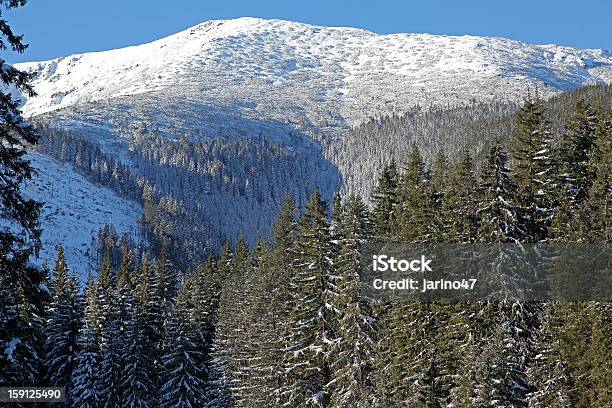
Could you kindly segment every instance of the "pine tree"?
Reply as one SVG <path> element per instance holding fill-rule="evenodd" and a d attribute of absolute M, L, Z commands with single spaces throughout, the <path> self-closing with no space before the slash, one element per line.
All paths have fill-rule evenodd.
<path fill-rule="evenodd" d="M 584 207 L 586 222 L 588 230 L 586 240 L 589 242 L 612 242 L 612 197 L 612 109 L 607 109 L 609 110 L 600 112 L 598 124 L 596 130 L 596 139 L 589 158 L 589 169 L 592 175 L 593 180 Z"/>
<path fill-rule="evenodd" d="M 146 315 L 135 310 L 126 323 L 124 330 L 125 346 L 124 365 L 121 374 L 121 389 L 120 406 L 139 407 L 144 408 L 157 406 L 156 397 L 157 392 L 154 381 L 156 377 L 154 364 L 155 360 L 150 353 L 149 340 L 146 336 L 147 330 L 147 326 Z"/>
<path fill-rule="evenodd" d="M 331 365 L 334 380 L 327 386 L 331 397 L 331 406 L 346 407 L 367 407 L 372 406 L 374 398 L 373 386 L 371 376 L 376 340 L 375 318 L 369 303 L 360 296 L 359 272 L 361 265 L 360 251 L 370 233 L 370 226 L 367 208 L 360 198 L 351 195 L 343 209 L 340 224 L 340 251 L 337 266 L 339 300 L 342 310 L 338 328 L 338 338 Z"/>
<path fill-rule="evenodd" d="M 431 179 L 429 185 L 429 198 L 432 210 L 432 224 L 430 230 L 431 242 L 437 242 L 444 239 L 444 224 L 443 207 L 444 199 L 448 182 L 449 167 L 447 158 L 443 151 L 438 151 L 435 158 L 431 174 Z"/>
<path fill-rule="evenodd" d="M 292 197 L 288 196 L 283 202 L 279 216 L 273 228 L 273 248 L 270 262 L 271 274 L 270 280 L 271 292 L 269 312 L 269 320 L 270 328 L 264 341 L 269 344 L 268 351 L 263 358 L 269 362 L 271 372 L 267 381 L 277 386 L 272 396 L 271 404 L 279 404 L 283 396 L 287 396 L 291 389 L 291 385 L 286 379 L 285 373 L 291 363 L 285 352 L 286 345 L 290 343 L 291 330 L 289 321 L 292 310 L 291 300 L 293 296 L 290 281 L 292 274 L 296 251 L 297 232 L 296 209 L 295 203 Z"/>
<path fill-rule="evenodd" d="M 127 340 L 128 346 L 128 364 L 132 368 L 127 372 L 123 373 L 125 380 L 130 377 L 129 381 L 139 381 L 138 389 L 142 391 L 137 397 L 148 403 L 157 401 L 157 389 L 149 388 L 149 386 L 154 387 L 158 384 L 159 372 L 161 368 L 161 350 L 163 327 L 162 306 L 158 291 L 154 285 L 152 269 L 146 255 L 136 273 L 136 285 L 134 291 L 134 314 L 130 322 L 130 332 Z"/>
<path fill-rule="evenodd" d="M 559 166 L 555 189 L 557 206 L 554 211 L 553 220 L 551 226 L 551 234 L 555 240 L 578 239 L 586 233 L 582 227 L 584 214 L 582 213 L 581 208 L 593 181 L 593 175 L 589 166 L 589 157 L 595 141 L 598 118 L 592 108 L 583 101 L 578 101 L 574 107 L 567 126 L 567 131 L 561 140 L 556 159 Z"/>
<path fill-rule="evenodd" d="M 122 388 L 121 377 L 124 363 L 123 359 L 124 355 L 125 345 L 123 342 L 123 334 L 119 330 L 121 323 L 116 319 L 111 319 L 106 322 L 102 334 L 103 342 L 101 346 L 101 352 L 102 356 L 96 380 L 96 394 L 98 395 L 100 406 L 104 408 L 109 408 L 119 406 Z"/>
<path fill-rule="evenodd" d="M 101 326 L 100 333 L 100 340 L 101 358 L 96 385 L 100 406 L 107 408 L 113 407 L 119 404 L 121 395 L 121 374 L 124 363 L 123 359 L 125 351 L 123 323 L 120 319 L 120 314 L 125 316 L 125 308 L 120 307 L 120 296 L 117 289 L 117 276 L 111 265 L 111 259 L 110 248 L 107 247 L 106 253 L 96 285 Z"/>
<path fill-rule="evenodd" d="M 523 237 L 525 233 L 521 228 L 518 218 L 517 209 L 513 202 L 517 187 L 510 178 L 510 171 L 507 165 L 508 156 L 496 142 L 489 152 L 486 163 L 482 171 L 480 187 L 483 195 L 483 202 L 478 211 L 479 219 L 478 240 L 482 242 L 515 242 Z"/>
<path fill-rule="evenodd" d="M 328 255 L 331 251 L 330 228 L 327 218 L 326 204 L 322 199 L 319 191 L 315 190 L 300 220 L 300 232 L 295 263 L 293 267 L 294 271 L 289 285 L 292 292 L 289 343 L 287 350 L 288 367 L 287 372 L 288 390 L 287 395 L 283 396 L 288 407 L 324 407 L 328 405 L 330 397 L 324 389 L 331 379 L 331 372 L 329 354 L 336 337 L 334 329 L 338 311 L 328 306 L 334 295 L 333 281 L 329 280 L 334 270 Z"/>
<path fill-rule="evenodd" d="M 46 352 L 45 359 L 45 366 L 47 370 L 47 381 L 51 386 L 64 387 L 68 388 L 76 365 L 75 358 L 77 351 L 77 340 L 79 333 L 81 317 L 81 304 L 77 279 L 69 271 L 65 259 L 63 246 L 58 246 L 56 262 L 51 281 L 51 301 L 49 305 L 47 314 L 48 318 L 45 325 L 45 348 Z M 70 392 L 67 399 L 71 400 Z"/>
<path fill-rule="evenodd" d="M 39 213 L 42 205 L 23 196 L 22 183 L 33 178 L 29 161 L 24 157 L 26 153 L 25 147 L 36 143 L 38 138 L 32 128 L 22 118 L 20 108 L 22 99 L 13 97 L 12 89 L 16 89 L 29 97 L 35 95 L 29 83 L 29 75 L 0 60 L 0 74 L 4 86 L 0 92 L 1 106 L 0 151 L 0 218 L 4 221 L 0 230 L 0 386 L 13 385 L 39 384 L 40 363 L 43 355 L 41 329 L 44 317 L 44 304 L 49 299 L 43 284 L 46 279 L 45 273 L 27 265 L 31 255 L 37 255 L 40 245 Z M 22 36 L 14 33 L 6 20 L 2 19 L 0 26 L 0 49 L 10 47 L 12 51 L 23 53 L 27 47 L 22 41 Z M 0 1 L 0 7 L 7 9 L 23 6 L 25 1 Z"/>
<path fill-rule="evenodd" d="M 417 146 L 413 144 L 409 157 L 407 166 L 401 178 L 399 190 L 400 202 L 396 215 L 395 224 L 393 229 L 400 240 L 406 242 L 421 242 L 428 239 L 432 217 L 428 194 L 427 177 L 424 164 Z"/>
<path fill-rule="evenodd" d="M 547 237 L 552 215 L 552 210 L 555 205 L 554 201 L 555 179 L 556 168 L 553 158 L 550 124 L 545 117 L 543 102 L 536 94 L 536 98 L 528 97 L 523 103 L 515 118 L 516 133 L 513 153 L 513 171 L 514 179 L 518 187 L 516 204 L 520 209 L 521 222 L 530 242 L 540 241 Z"/>
<path fill-rule="evenodd" d="M 398 189 L 399 177 L 396 165 L 393 160 L 390 164 L 384 167 L 378 181 L 378 184 L 372 196 L 372 200 L 374 208 L 372 216 L 373 230 L 373 234 L 375 238 L 382 239 L 389 237 L 393 229 L 393 222 L 396 218 L 396 207 L 398 203 Z"/>
<path fill-rule="evenodd" d="M 473 163 L 470 154 L 467 150 L 463 150 L 456 165 L 453 170 L 450 176 L 447 192 L 444 198 L 443 208 L 444 226 L 442 227 L 444 231 L 444 237 L 447 242 L 467 243 L 475 240 L 478 228 L 477 211 L 478 195 L 476 181 L 473 168 Z"/>
<path fill-rule="evenodd" d="M 174 408 L 203 406 L 205 399 L 204 393 L 205 387 L 205 374 L 204 369 L 200 364 L 202 358 L 198 343 L 199 335 L 190 317 L 190 313 L 185 302 L 179 293 L 178 301 L 169 316 L 164 344 L 164 351 L 162 361 L 162 384 L 160 388 L 159 407 L 170 407 Z"/>
<path fill-rule="evenodd" d="M 155 266 L 154 285 L 158 293 L 162 308 L 162 315 L 166 318 L 170 310 L 172 309 L 178 286 L 178 281 L 174 267 L 169 257 L 167 244 L 162 247 L 162 248 Z"/>
<path fill-rule="evenodd" d="M 72 396 L 72 401 L 74 406 L 82 408 L 97 408 L 99 401 L 97 392 L 98 388 L 97 384 L 100 356 L 100 352 L 96 338 L 88 323 L 84 322 L 81 328 L 77 342 L 78 351 L 75 357 L 76 365 L 73 375 L 70 388 Z"/>
<path fill-rule="evenodd" d="M 239 338 L 243 328 L 241 326 L 243 316 L 242 301 L 243 291 L 246 275 L 250 272 L 248 262 L 248 249 L 242 236 L 236 248 L 236 254 L 233 255 L 228 244 L 219 262 L 224 279 L 222 287 L 218 313 L 219 319 L 217 323 L 213 347 L 213 359 L 212 364 L 215 392 L 215 404 L 221 406 L 228 406 L 232 404 L 231 400 L 239 400 L 241 395 L 234 395 L 238 378 L 241 374 L 239 363 L 240 359 Z"/>

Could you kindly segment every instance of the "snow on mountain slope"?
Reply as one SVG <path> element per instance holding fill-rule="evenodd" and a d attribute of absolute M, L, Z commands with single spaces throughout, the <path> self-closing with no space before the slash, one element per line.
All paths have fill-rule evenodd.
<path fill-rule="evenodd" d="M 54 263 L 56 252 L 55 248 L 59 244 L 64 244 L 67 261 L 71 268 L 84 282 L 89 272 L 96 273 L 94 258 L 97 249 L 92 246 L 92 238 L 97 236 L 98 230 L 106 224 L 113 224 L 119 235 L 127 234 L 136 240 L 138 228 L 138 220 L 142 213 L 142 208 L 137 204 L 119 197 L 108 189 L 91 184 L 69 164 L 62 164 L 47 156 L 32 151 L 27 156 L 37 173 L 25 187 L 25 196 L 45 202 L 41 215 L 42 237 L 43 246 L 37 263 L 47 262 L 51 267 Z"/>
<path fill-rule="evenodd" d="M 292 127 L 311 134 L 333 132 L 381 114 L 404 112 L 413 105 L 460 104 L 467 100 L 518 100 L 524 96 L 528 87 L 537 87 L 544 96 L 590 84 L 612 82 L 612 54 L 602 50 L 582 50 L 553 45 L 532 45 L 507 39 L 466 36 L 461 37 L 418 34 L 381 35 L 353 28 L 329 28 L 276 20 L 242 18 L 233 20 L 210 21 L 152 43 L 109 51 L 75 55 L 49 61 L 18 64 L 17 68 L 34 73 L 34 86 L 38 96 L 28 100 L 24 106 L 25 115 L 31 116 L 72 106 L 86 106 L 89 102 L 102 101 L 121 110 L 134 120 L 133 103 L 148 105 L 145 111 L 160 113 L 157 118 L 163 124 L 164 118 L 181 116 L 183 108 L 203 114 L 197 125 L 219 126 L 234 122 L 240 125 L 251 121 Z"/>

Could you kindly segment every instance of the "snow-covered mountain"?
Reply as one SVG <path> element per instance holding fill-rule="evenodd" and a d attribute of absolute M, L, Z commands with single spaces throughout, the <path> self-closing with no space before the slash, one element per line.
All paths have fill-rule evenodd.
<path fill-rule="evenodd" d="M 388 159 L 394 143 L 358 145 L 359 154 L 354 154 L 355 143 L 334 143 L 350 140 L 348 129 L 379 115 L 401 114 L 418 107 L 455 107 L 474 101 L 520 101 L 530 89 L 537 88 L 543 97 L 591 84 L 612 83 L 612 54 L 603 50 L 582 50 L 554 45 L 535 45 L 499 38 L 413 34 L 381 35 L 353 28 L 329 28 L 285 21 L 242 18 L 233 20 L 210 21 L 152 43 L 115 50 L 75 55 L 48 61 L 17 64 L 17 68 L 32 73 L 37 96 L 24 100 L 23 110 L 26 116 L 39 119 L 47 126 L 99 143 L 104 153 L 132 166 L 133 174 L 161 187 L 160 193 L 186 199 L 188 208 L 198 208 L 203 227 L 215 240 L 234 239 L 243 231 L 250 240 L 270 232 L 265 230 L 275 216 L 285 193 L 292 193 L 302 205 L 314 187 L 319 187 L 327 199 L 342 184 L 367 197 L 376 176 L 367 169 L 377 168 Z M 85 251 L 92 233 L 109 220 L 123 231 L 132 230 L 140 209 L 111 195 L 82 179 L 74 189 L 60 194 L 78 197 L 91 190 L 94 197 L 56 202 L 57 195 L 50 195 L 49 186 L 64 183 L 56 177 L 64 170 L 47 161 L 42 171 L 34 197 L 51 203 L 43 221 L 48 252 L 58 241 L 73 242 L 75 251 Z M 147 136 L 176 140 L 184 137 L 191 141 L 221 137 L 218 146 L 176 152 L 170 157 L 168 146 L 137 152 L 133 149 Z M 256 153 L 243 146 L 227 147 L 228 139 L 248 138 L 259 147 Z M 110 203 L 109 211 L 86 208 L 91 200 Z M 79 265 L 88 265 L 87 253 L 75 254 L 72 259 L 85 258 Z M 64 210 L 62 206 L 75 204 L 78 208 Z"/>
<path fill-rule="evenodd" d="M 272 128 L 296 128 L 310 133 L 333 131 L 385 113 L 404 112 L 413 105 L 457 105 L 469 100 L 518 100 L 524 96 L 528 87 L 537 88 L 544 95 L 592 84 L 612 81 L 612 54 L 603 50 L 582 50 L 554 45 L 533 45 L 505 39 L 468 36 L 446 36 L 422 34 L 402 34 L 380 35 L 355 28 L 329 28 L 285 21 L 250 18 L 232 20 L 209 21 L 152 43 L 109 51 L 81 54 L 47 61 L 18 64 L 18 68 L 34 73 L 34 86 L 38 96 L 25 102 L 24 111 L 28 116 L 97 101 L 111 102 L 105 111 L 112 116 L 119 111 L 130 110 L 130 120 L 134 120 L 134 114 L 143 113 L 164 125 L 168 116 L 198 116 L 197 126 L 210 129 L 234 127 L 251 131 L 254 124 L 265 132 Z M 185 126 L 193 125 L 188 118 L 182 117 Z M 138 103 L 138 112 L 130 108 Z"/>

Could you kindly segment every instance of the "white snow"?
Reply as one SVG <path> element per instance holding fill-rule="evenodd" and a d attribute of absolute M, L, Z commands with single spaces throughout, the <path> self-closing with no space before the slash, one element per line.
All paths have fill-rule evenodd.
<path fill-rule="evenodd" d="M 356 124 L 370 117 L 396 112 L 405 112 L 411 105 L 458 104 L 469 99 L 488 100 L 493 99 L 518 100 L 524 96 L 528 87 L 537 87 L 544 96 L 585 85 L 612 81 L 612 54 L 603 50 L 582 50 L 554 45 L 533 45 L 506 39 L 469 36 L 446 36 L 422 34 L 402 34 L 380 35 L 359 29 L 321 27 L 285 21 L 249 18 L 209 21 L 152 43 L 115 50 L 75 55 L 49 61 L 18 64 L 17 68 L 35 73 L 34 86 L 38 96 L 27 101 L 24 106 L 25 115 L 31 116 L 87 102 L 117 99 L 124 110 L 130 111 L 130 103 L 141 102 L 159 95 L 178 97 L 184 107 L 192 106 L 215 117 L 223 116 L 223 123 L 245 118 L 262 121 L 287 123 L 307 132 L 324 132 Z M 168 103 L 165 108 L 154 104 L 166 116 L 177 116 L 182 111 Z M 204 116 L 199 124 L 214 122 L 214 118 Z"/>
<path fill-rule="evenodd" d="M 109 189 L 92 184 L 69 164 L 63 164 L 45 155 L 31 151 L 27 156 L 37 173 L 31 181 L 25 185 L 24 192 L 27 197 L 46 202 L 41 214 L 42 238 L 43 246 L 39 258 L 35 263 L 47 262 L 52 268 L 56 254 L 56 247 L 59 243 L 64 245 L 66 257 L 69 266 L 84 282 L 89 272 L 96 273 L 94 259 L 96 248 L 92 246 L 92 238 L 97 236 L 98 230 L 106 224 L 113 223 L 119 235 L 127 234 L 136 239 L 138 228 L 138 220 L 142 213 L 142 208 L 136 203 L 119 197 Z"/>
<path fill-rule="evenodd" d="M 19 338 L 14 338 L 6 344 L 6 347 L 4 351 L 5 356 L 8 361 L 13 361 L 13 354 L 17 346 L 20 342 Z"/>

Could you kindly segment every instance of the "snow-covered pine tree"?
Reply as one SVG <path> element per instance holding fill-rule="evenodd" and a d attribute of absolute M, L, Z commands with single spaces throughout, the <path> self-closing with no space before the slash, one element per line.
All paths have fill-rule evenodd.
<path fill-rule="evenodd" d="M 133 275 L 148 281 L 148 264 L 146 275 L 142 272 L 135 274 L 132 257 L 128 249 L 124 247 L 122 259 L 117 276 L 117 308 L 118 312 L 117 319 L 118 324 L 117 341 L 123 346 L 119 360 L 122 364 L 121 368 L 118 401 L 120 406 L 140 407 L 144 408 L 156 406 L 156 378 L 155 365 L 157 354 L 151 344 L 151 339 L 146 337 L 151 331 L 149 325 L 149 316 L 145 310 L 136 307 L 135 290 L 133 280 Z"/>
<path fill-rule="evenodd" d="M 499 142 L 495 142 L 489 152 L 484 166 L 480 175 L 480 186 L 483 201 L 478 210 L 479 226 L 477 233 L 477 240 L 481 242 L 516 242 L 525 236 L 518 219 L 517 209 L 513 201 L 516 196 L 517 187 L 511 179 L 507 153 L 503 150 Z"/>
<path fill-rule="evenodd" d="M 263 357 L 270 367 L 270 373 L 266 381 L 273 386 L 269 387 L 274 390 L 271 395 L 271 405 L 278 405 L 284 396 L 288 395 L 291 389 L 291 385 L 286 379 L 285 373 L 291 363 L 285 351 L 291 334 L 289 320 L 292 310 L 292 291 L 290 283 L 296 251 L 297 229 L 296 213 L 297 211 L 293 197 L 287 196 L 284 200 L 278 218 L 273 227 L 273 248 L 270 262 L 271 276 L 269 284 L 270 288 L 269 325 L 269 329 L 266 333 L 266 342 L 269 346 Z"/>
<path fill-rule="evenodd" d="M 77 341 L 78 351 L 75 357 L 76 366 L 73 372 L 70 388 L 72 396 L 71 401 L 75 407 L 84 408 L 97 408 L 99 403 L 97 391 L 98 390 L 97 381 L 100 357 L 100 351 L 97 340 L 93 331 L 86 320 L 82 326 Z"/>
<path fill-rule="evenodd" d="M 581 99 L 573 107 L 572 115 L 567 124 L 567 130 L 560 140 L 560 146 L 556 151 L 556 160 L 558 164 L 557 178 L 555 185 L 556 203 L 550 228 L 550 233 L 553 239 L 559 241 L 568 239 L 575 240 L 585 235 L 584 227 L 586 223 L 583 218 L 586 214 L 581 209 L 583 203 L 586 198 L 594 177 L 589 166 L 589 156 L 596 138 L 595 134 L 598 120 L 594 110 Z"/>
<path fill-rule="evenodd" d="M 338 311 L 329 306 L 333 296 L 337 295 L 331 284 L 330 278 L 333 273 L 333 266 L 329 255 L 331 251 L 330 226 L 327 220 L 327 211 L 326 204 L 322 199 L 319 191 L 315 190 L 300 220 L 300 230 L 297 246 L 297 252 L 289 285 L 292 293 L 291 303 L 292 309 L 289 321 L 290 333 L 286 357 L 288 362 L 287 375 L 287 394 L 283 396 L 287 407 L 328 407 L 330 397 L 324 389 L 331 379 L 330 353 L 336 340 L 335 328 Z"/>
<path fill-rule="evenodd" d="M 541 325 L 533 341 L 533 348 L 537 351 L 531 362 L 527 372 L 529 378 L 535 387 L 527 396 L 530 407 L 537 408 L 553 407 L 569 408 L 574 406 L 572 395 L 572 376 L 567 362 L 560 349 L 558 340 L 560 332 L 563 328 L 563 320 L 559 314 L 567 311 L 567 306 L 564 302 L 550 301 L 544 305 L 542 312 Z"/>
<path fill-rule="evenodd" d="M 547 237 L 554 205 L 554 196 L 556 167 L 553 158 L 552 137 L 550 127 L 550 122 L 546 119 L 543 101 L 536 94 L 535 98 L 530 96 L 526 98 L 515 116 L 515 124 L 514 147 L 512 151 L 512 166 L 514 180 L 518 187 L 516 203 L 520 210 L 521 222 L 526 233 L 528 242 L 539 242 Z"/>
<path fill-rule="evenodd" d="M 367 207 L 359 197 L 350 196 L 342 210 L 339 228 L 339 255 L 337 259 L 336 272 L 338 276 L 339 300 L 342 310 L 338 328 L 338 337 L 331 364 L 333 380 L 327 385 L 331 396 L 330 406 L 339 407 L 370 407 L 374 405 L 375 397 L 371 375 L 376 341 L 376 327 L 372 309 L 368 301 L 360 296 L 359 272 L 361 260 L 360 250 L 369 237 L 371 228 Z"/>
<path fill-rule="evenodd" d="M 106 320 L 102 333 L 101 357 L 96 384 L 96 394 L 98 395 L 100 407 L 109 408 L 119 406 L 120 402 L 122 388 L 121 377 L 124 365 L 125 345 L 123 341 L 124 337 L 124 333 L 119 332 L 122 325 L 117 318 L 111 318 Z"/>
<path fill-rule="evenodd" d="M 50 284 L 51 298 L 47 311 L 47 318 L 45 326 L 45 365 L 47 372 L 47 383 L 51 386 L 66 387 L 68 400 L 72 401 L 72 397 L 69 386 L 76 364 L 75 359 L 77 352 L 77 340 L 81 324 L 82 308 L 77 278 L 69 272 L 64 253 L 64 248 L 60 245 L 57 249 L 57 257 Z"/>
<path fill-rule="evenodd" d="M 150 374 L 150 380 L 153 384 L 157 384 L 158 375 L 161 365 L 161 347 L 163 340 L 163 329 L 164 323 L 162 314 L 162 304 L 158 289 L 155 283 L 153 270 L 148 258 L 144 255 L 141 265 L 136 274 L 136 285 L 134 295 L 135 312 L 143 329 L 142 340 L 142 354 L 148 356 L 152 365 L 152 371 Z"/>
<path fill-rule="evenodd" d="M 161 303 L 162 311 L 162 315 L 165 321 L 167 315 L 172 308 L 178 287 L 178 281 L 175 269 L 169 256 L 168 247 L 165 243 L 162 247 L 155 266 L 153 285 L 156 289 Z"/>
<path fill-rule="evenodd" d="M 41 328 L 44 316 L 44 305 L 49 296 L 42 283 L 46 280 L 44 272 L 28 266 L 30 256 L 38 253 L 40 242 L 39 213 L 42 205 L 23 196 L 22 183 L 32 178 L 32 171 L 29 161 L 24 157 L 26 145 L 35 144 L 38 139 L 32 128 L 22 118 L 20 108 L 22 102 L 10 89 L 17 89 L 29 97 L 34 94 L 29 82 L 29 76 L 0 59 L 0 77 L 3 86 L 0 95 L 1 112 L 0 143 L 0 217 L 3 221 L 0 231 L 0 386 L 13 385 L 34 385 L 39 383 L 40 364 L 43 354 Z M 22 41 L 23 37 L 14 33 L 6 20 L 1 19 L 0 30 L 1 48 L 23 53 L 27 47 Z M 27 1 L 3 0 L 0 4 L 2 11 L 24 5 Z"/>
<path fill-rule="evenodd" d="M 97 282 L 98 305 L 101 318 L 101 327 L 100 340 L 101 358 L 96 385 L 100 406 L 106 408 L 114 407 L 120 402 L 121 392 L 121 375 L 124 363 L 123 358 L 125 354 L 124 334 L 124 322 L 119 319 L 120 314 L 125 318 L 125 308 L 120 307 L 120 296 L 117 289 L 117 275 L 112 268 L 110 251 L 108 248 L 106 253 Z"/>
<path fill-rule="evenodd" d="M 204 405 L 206 384 L 204 378 L 206 377 L 205 368 L 201 366 L 202 358 L 199 345 L 199 333 L 192 321 L 184 295 L 179 292 L 176 304 L 170 313 L 165 336 L 162 363 L 161 385 L 159 391 L 159 401 L 157 406 L 161 408 L 185 408 L 200 407 Z"/>
<path fill-rule="evenodd" d="M 212 363 L 212 350 L 218 313 L 219 301 L 221 294 L 221 283 L 219 280 L 217 265 L 212 256 L 209 256 L 207 262 L 199 265 L 190 277 L 191 285 L 186 281 L 184 285 L 189 288 L 189 294 L 190 308 L 193 321 L 199 334 L 199 340 L 202 356 L 202 361 L 201 363 L 203 367 L 210 367 Z M 207 386 L 206 393 L 207 397 L 214 394 L 213 389 L 212 379 L 206 371 L 207 375 L 205 379 Z"/>
<path fill-rule="evenodd" d="M 242 236 L 237 245 L 236 252 L 233 257 L 228 245 L 219 263 L 220 269 L 224 275 L 218 313 L 219 319 L 217 323 L 213 347 L 212 375 L 214 379 L 215 397 L 215 404 L 219 406 L 228 406 L 240 399 L 239 379 L 243 374 L 240 362 L 244 356 L 244 350 L 240 350 L 241 341 L 244 341 L 244 312 L 242 298 L 246 287 L 244 283 L 251 270 L 248 248 Z"/>

